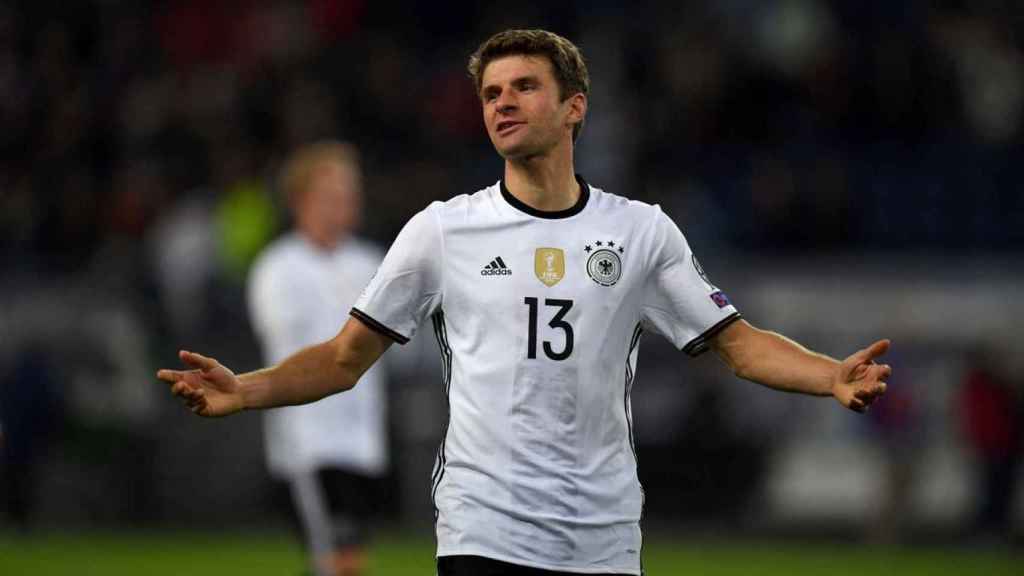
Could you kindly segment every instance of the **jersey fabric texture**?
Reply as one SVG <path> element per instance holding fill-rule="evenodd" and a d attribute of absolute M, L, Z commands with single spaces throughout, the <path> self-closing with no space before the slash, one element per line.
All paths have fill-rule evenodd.
<path fill-rule="evenodd" d="M 354 317 L 403 344 L 429 319 L 439 343 L 450 416 L 433 475 L 438 555 L 475 555 L 558 572 L 641 574 L 641 519 L 644 496 L 637 476 L 630 401 L 640 337 L 645 330 L 660 334 L 691 355 L 705 350 L 709 336 L 740 316 L 721 292 L 707 281 L 681 232 L 659 208 L 591 188 L 580 178 L 581 196 L 576 205 L 560 212 L 540 212 L 519 201 L 499 182 L 479 192 L 431 204 L 407 223 L 351 312 Z"/>
<path fill-rule="evenodd" d="M 263 349 L 265 361 L 274 364 L 303 347 L 330 339 L 338 333 L 340 324 L 381 261 L 381 252 L 366 242 L 351 238 L 332 250 L 321 249 L 296 233 L 289 233 L 276 240 L 258 258 L 250 274 L 248 292 L 251 322 Z M 310 404 L 272 409 L 264 412 L 265 445 L 269 468 L 274 475 L 286 479 L 308 474 L 319 468 L 335 467 L 371 476 L 383 474 L 388 466 L 385 394 L 382 378 L 383 366 L 378 363 L 364 375 L 357 386 L 344 394 L 334 395 Z"/>

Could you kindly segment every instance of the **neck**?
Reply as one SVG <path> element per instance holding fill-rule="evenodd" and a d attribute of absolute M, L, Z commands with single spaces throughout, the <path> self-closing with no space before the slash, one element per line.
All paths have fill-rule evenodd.
<path fill-rule="evenodd" d="M 505 184 L 510 194 L 531 208 L 542 211 L 557 211 L 569 209 L 577 203 L 581 193 L 573 168 L 572 145 L 570 141 L 568 146 L 558 146 L 547 154 L 515 159 L 506 159 L 505 168 Z"/>
<path fill-rule="evenodd" d="M 340 245 L 344 239 L 344 234 L 317 233 L 309 230 L 300 230 L 300 233 L 303 238 L 319 250 L 330 251 L 334 249 Z"/>

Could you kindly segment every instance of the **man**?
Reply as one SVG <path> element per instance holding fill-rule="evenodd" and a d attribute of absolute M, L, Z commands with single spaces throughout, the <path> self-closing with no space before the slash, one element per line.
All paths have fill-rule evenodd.
<path fill-rule="evenodd" d="M 321 142 L 299 149 L 285 164 L 280 183 L 293 216 L 295 229 L 273 242 L 259 257 L 249 278 L 249 302 L 252 322 L 268 363 L 276 363 L 305 346 L 330 338 L 336 333 L 338 320 L 348 311 L 380 263 L 380 251 L 352 236 L 359 222 L 362 200 L 358 155 L 352 146 L 335 142 Z M 387 450 L 384 391 L 380 367 L 372 367 L 362 378 L 361 385 L 350 394 L 332 396 L 315 403 L 267 410 L 264 421 L 268 467 L 274 476 L 287 482 L 315 572 L 323 576 L 358 576 L 365 571 L 364 537 L 377 481 L 387 467 Z"/>
<path fill-rule="evenodd" d="M 307 402 L 351 387 L 393 341 L 405 343 L 429 316 L 440 345 L 450 417 L 433 477 L 439 576 L 527 574 L 640 574 L 642 492 L 637 478 L 629 401 L 641 333 L 656 331 L 693 356 L 711 347 L 738 376 L 778 389 L 834 397 L 847 407 L 862 412 L 883 392 L 890 367 L 872 363 L 890 344 L 882 340 L 840 362 L 809 351 L 782 336 L 752 327 L 701 271 L 682 233 L 658 208 L 603 192 L 573 174 L 573 145 L 587 112 L 588 72 L 575 45 L 550 32 L 511 30 L 490 37 L 471 58 L 469 68 L 479 94 L 488 135 L 505 162 L 504 179 L 482 191 L 431 204 L 406 224 L 336 338 L 301 351 L 276 366 L 237 376 L 213 359 L 185 350 L 179 354 L 191 371 L 162 370 L 158 373 L 197 415 L 220 416 L 241 410 Z"/>

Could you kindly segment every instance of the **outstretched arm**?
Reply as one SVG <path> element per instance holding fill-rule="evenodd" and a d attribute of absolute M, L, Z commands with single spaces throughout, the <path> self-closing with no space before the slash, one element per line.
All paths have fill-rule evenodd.
<path fill-rule="evenodd" d="M 309 403 L 329 395 L 352 388 L 365 371 L 388 349 L 392 340 L 368 327 L 356 318 L 350 318 L 336 337 L 328 341 L 300 350 L 277 365 L 237 376 L 216 360 L 196 353 L 183 350 L 179 353 L 180 359 L 194 369 L 185 371 L 164 369 L 157 372 L 157 377 L 170 384 L 172 394 L 181 398 L 195 414 L 210 417 L 229 415 L 244 409 L 255 409 Z"/>
<path fill-rule="evenodd" d="M 740 319 L 715 336 L 711 343 L 713 349 L 737 376 L 779 390 L 823 396 L 833 396 L 844 406 L 858 412 L 863 412 L 886 391 L 886 380 L 891 373 L 891 366 L 875 363 L 874 359 L 885 353 L 891 344 L 888 340 L 880 340 L 846 358 L 841 362 L 824 355 L 816 353 L 777 333 L 759 329 Z"/>

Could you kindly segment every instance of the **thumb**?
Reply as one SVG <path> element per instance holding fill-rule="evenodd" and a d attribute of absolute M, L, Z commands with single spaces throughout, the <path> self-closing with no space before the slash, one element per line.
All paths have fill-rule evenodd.
<path fill-rule="evenodd" d="M 857 365 L 870 362 L 875 358 L 885 354 L 890 348 L 891 341 L 887 339 L 883 339 L 875 342 L 867 347 L 854 353 L 849 359 L 853 365 Z"/>
<path fill-rule="evenodd" d="M 184 350 L 180 350 L 179 355 L 180 359 L 185 363 L 194 368 L 198 368 L 204 370 L 210 370 L 218 366 L 218 362 L 214 359 L 206 357 L 196 353 Z"/>

